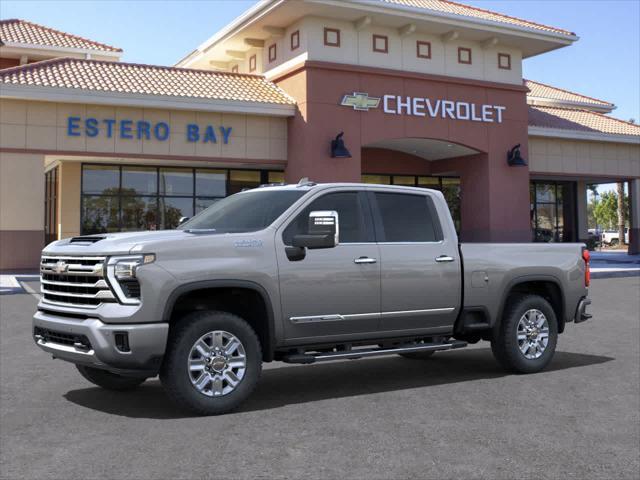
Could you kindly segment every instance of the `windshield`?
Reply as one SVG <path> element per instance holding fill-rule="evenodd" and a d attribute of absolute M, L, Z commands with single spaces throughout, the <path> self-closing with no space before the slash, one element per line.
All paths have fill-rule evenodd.
<path fill-rule="evenodd" d="M 305 194 L 306 190 L 279 190 L 273 191 L 261 190 L 235 194 L 218 201 L 179 227 L 180 230 L 201 229 L 212 229 L 220 233 L 236 233 L 257 231 L 266 228 L 297 200 Z"/>

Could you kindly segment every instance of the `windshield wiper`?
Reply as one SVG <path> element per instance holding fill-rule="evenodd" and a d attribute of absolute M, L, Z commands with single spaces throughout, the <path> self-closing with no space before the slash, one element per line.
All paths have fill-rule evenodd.
<path fill-rule="evenodd" d="M 188 233 L 197 234 L 203 234 L 216 232 L 216 229 L 212 228 L 206 229 L 193 228 L 191 229 L 185 229 L 184 231 Z"/>

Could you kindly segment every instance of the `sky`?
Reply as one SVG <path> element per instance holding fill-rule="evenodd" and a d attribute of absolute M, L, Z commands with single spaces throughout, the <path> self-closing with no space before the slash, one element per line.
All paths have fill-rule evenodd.
<path fill-rule="evenodd" d="M 524 63 L 524 77 L 612 102 L 618 106 L 612 115 L 625 120 L 634 119 L 640 123 L 640 0 L 469 0 L 464 3 L 575 32 L 581 38 L 574 45 L 527 59 Z M 0 19 L 21 18 L 125 49 L 122 61 L 151 64 L 173 65 L 256 2 L 252 0 L 202 0 L 196 1 L 156 0 L 0 0 Z"/>

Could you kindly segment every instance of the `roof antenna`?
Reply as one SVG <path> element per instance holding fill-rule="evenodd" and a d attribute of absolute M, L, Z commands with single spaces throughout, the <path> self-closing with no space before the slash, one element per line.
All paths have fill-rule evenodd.
<path fill-rule="evenodd" d="M 302 177 L 298 183 L 297 186 L 301 186 L 305 185 L 309 183 L 309 178 L 307 177 Z"/>

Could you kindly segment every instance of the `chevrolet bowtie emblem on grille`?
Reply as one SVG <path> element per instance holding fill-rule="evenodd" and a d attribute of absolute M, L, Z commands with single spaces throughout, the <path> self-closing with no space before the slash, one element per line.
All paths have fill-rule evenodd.
<path fill-rule="evenodd" d="M 370 97 L 367 93 L 355 92 L 351 95 L 345 95 L 342 100 L 341 105 L 346 106 L 351 106 L 354 110 L 361 111 L 367 111 L 373 108 L 378 108 L 380 102 L 380 98 L 376 97 Z"/>
<path fill-rule="evenodd" d="M 61 274 L 66 272 L 68 268 L 68 264 L 64 261 L 60 260 L 61 261 L 56 262 L 53 268 L 53 271 L 58 274 Z"/>

